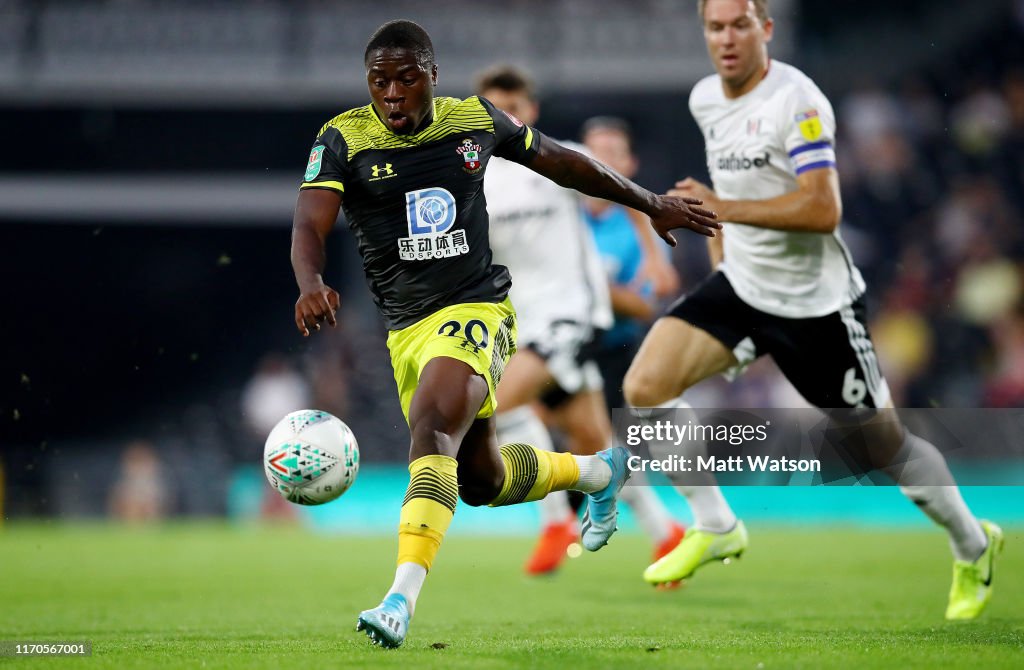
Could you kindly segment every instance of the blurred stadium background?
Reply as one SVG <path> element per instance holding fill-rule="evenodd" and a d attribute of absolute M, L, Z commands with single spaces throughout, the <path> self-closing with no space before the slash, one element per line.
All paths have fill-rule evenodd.
<path fill-rule="evenodd" d="M 0 0 L 0 251 L 3 261 L 3 352 L 0 362 L 0 454 L 3 518 L 214 517 L 293 513 L 268 503 L 259 463 L 265 433 L 285 412 L 310 405 L 333 412 L 352 426 L 361 443 L 365 473 L 350 495 L 360 502 L 357 530 L 392 530 L 398 505 L 376 505 L 377 491 L 399 497 L 407 440 L 384 343 L 385 334 L 363 282 L 352 240 L 342 227 L 332 238 L 328 280 L 342 292 L 341 326 L 305 341 L 294 333 L 292 308 L 296 294 L 288 259 L 291 210 L 310 144 L 324 120 L 367 99 L 360 63 L 366 39 L 379 24 L 396 16 L 419 20 L 435 38 L 442 95 L 467 95 L 475 72 L 497 61 L 528 67 L 541 87 L 541 129 L 554 137 L 574 139 L 586 117 L 612 114 L 632 122 L 641 164 L 638 182 L 660 192 L 687 174 L 706 179 L 701 139 L 685 104 L 692 83 L 711 71 L 692 0 L 507 0 L 499 4 L 462 0 L 441 3 L 304 0 Z M 915 407 L 1021 407 L 1024 397 L 1024 1 L 978 0 L 972 2 L 771 0 L 777 27 L 771 55 L 806 70 L 829 96 L 837 111 L 845 212 L 842 230 L 868 280 L 873 332 L 898 404 Z M 762 362 L 736 385 L 712 380 L 695 391 L 691 401 L 702 406 L 795 406 L 801 402 L 770 363 Z M 688 239 L 673 253 L 686 287 L 708 271 L 703 242 Z M 312 519 L 335 528 L 337 519 Z M 1020 504 L 1008 513 L 1020 522 Z"/>

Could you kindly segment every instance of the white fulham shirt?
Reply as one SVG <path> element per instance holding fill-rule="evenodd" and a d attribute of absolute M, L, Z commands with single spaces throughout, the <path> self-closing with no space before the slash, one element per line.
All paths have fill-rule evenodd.
<path fill-rule="evenodd" d="M 835 117 L 830 103 L 808 76 L 787 64 L 772 59 L 767 75 L 753 90 L 736 99 L 726 99 L 718 75 L 707 76 L 694 87 L 689 100 L 690 109 L 704 136 L 708 168 L 717 197 L 727 200 L 766 200 L 797 190 L 796 176 L 806 171 L 835 166 Z M 831 233 L 789 232 L 726 222 L 724 228 L 724 259 L 720 267 L 741 299 L 763 312 L 787 318 L 808 318 L 826 315 L 851 304 L 866 288 L 837 229 Z"/>
<path fill-rule="evenodd" d="M 567 320 L 595 328 L 609 328 L 613 320 L 607 279 L 591 231 L 582 216 L 577 194 L 518 164 L 496 157 L 490 160 L 485 176 L 484 188 L 490 222 L 489 238 L 494 262 L 508 267 L 512 277 L 511 299 L 517 312 L 520 341 L 527 342 L 546 333 L 551 322 Z M 586 152 L 580 145 L 562 143 L 575 150 Z"/>

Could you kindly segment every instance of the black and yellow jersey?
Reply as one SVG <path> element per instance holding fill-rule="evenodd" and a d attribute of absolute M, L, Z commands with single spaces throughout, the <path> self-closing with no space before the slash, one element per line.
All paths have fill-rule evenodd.
<path fill-rule="evenodd" d="M 483 182 L 484 172 L 491 155 L 526 164 L 537 151 L 540 134 L 481 98 L 434 98 L 433 122 L 414 135 L 396 135 L 378 118 L 371 105 L 350 110 L 332 119 L 322 128 L 313 146 L 301 188 L 331 189 L 342 195 L 344 212 L 357 241 L 370 289 L 389 329 L 399 330 L 442 308 L 465 302 L 501 302 L 508 294 L 512 280 L 506 267 L 492 264 Z"/>

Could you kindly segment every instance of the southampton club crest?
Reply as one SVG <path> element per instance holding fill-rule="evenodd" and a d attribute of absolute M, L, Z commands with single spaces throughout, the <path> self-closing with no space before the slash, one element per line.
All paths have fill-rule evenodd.
<path fill-rule="evenodd" d="M 480 171 L 482 167 L 480 153 L 482 150 L 482 145 L 476 144 L 474 138 L 465 138 L 460 146 L 456 148 L 456 152 L 461 155 L 464 161 L 463 170 L 469 174 L 474 174 Z"/>

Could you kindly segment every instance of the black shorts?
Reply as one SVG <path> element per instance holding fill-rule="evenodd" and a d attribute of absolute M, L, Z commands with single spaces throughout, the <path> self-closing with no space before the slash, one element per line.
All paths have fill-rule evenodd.
<path fill-rule="evenodd" d="M 607 406 L 611 409 L 626 407 L 623 391 L 623 384 L 624 378 L 639 348 L 641 339 L 611 346 L 601 341 L 600 347 L 593 352 L 593 359 L 597 364 L 604 382 L 604 393 Z"/>
<path fill-rule="evenodd" d="M 555 381 L 555 385 L 542 394 L 540 401 L 550 409 L 556 409 L 577 394 L 602 390 L 604 383 L 600 370 L 595 360 L 595 354 L 599 346 L 599 342 L 604 331 L 590 326 L 583 327 L 574 322 L 564 321 L 555 323 L 572 336 L 565 338 L 550 337 L 541 347 L 531 342 L 524 345 L 533 351 L 545 361 Z M 555 346 L 551 343 L 561 343 Z"/>
<path fill-rule="evenodd" d="M 808 402 L 822 408 L 884 407 L 889 404 L 889 389 L 881 373 L 866 323 L 866 312 L 863 294 L 850 305 L 825 316 L 802 319 L 780 317 L 763 312 L 747 304 L 735 292 L 727 278 L 720 272 L 716 272 L 666 310 L 666 315 L 681 319 L 707 332 L 733 351 L 741 366 L 745 366 L 761 355 L 770 354 L 786 377 Z"/>

